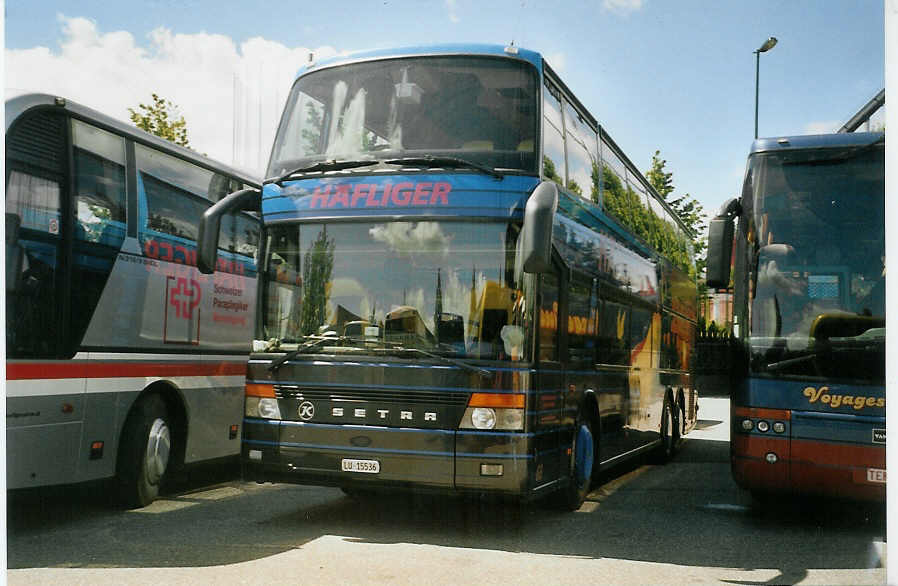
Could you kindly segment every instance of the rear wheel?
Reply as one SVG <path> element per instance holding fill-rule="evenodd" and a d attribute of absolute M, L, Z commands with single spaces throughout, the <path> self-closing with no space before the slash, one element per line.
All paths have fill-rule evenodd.
<path fill-rule="evenodd" d="M 172 433 L 168 414 L 164 401 L 157 395 L 149 395 L 138 402 L 129 418 L 123 431 L 118 458 L 118 478 L 120 499 L 125 506 L 135 508 L 147 506 L 154 501 L 169 469 Z"/>
<path fill-rule="evenodd" d="M 574 440 L 572 450 L 568 485 L 560 491 L 558 504 L 567 510 L 574 511 L 580 508 L 589 492 L 595 459 L 596 452 L 595 445 L 595 437 L 591 420 L 578 417 L 574 433 Z"/>
<path fill-rule="evenodd" d="M 663 408 L 660 435 L 661 442 L 654 454 L 653 461 L 659 464 L 665 463 L 671 459 L 675 452 L 676 446 L 676 440 L 674 436 L 675 430 L 677 423 L 672 406 L 669 400 L 665 398 Z"/>

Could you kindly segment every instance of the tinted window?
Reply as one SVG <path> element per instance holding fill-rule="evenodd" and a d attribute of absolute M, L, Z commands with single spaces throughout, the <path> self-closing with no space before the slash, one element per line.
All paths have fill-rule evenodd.
<path fill-rule="evenodd" d="M 570 362 L 595 362 L 595 339 L 597 316 L 594 306 L 594 293 L 593 280 L 580 272 L 573 272 L 569 292 L 568 333 L 568 349 Z"/>
<path fill-rule="evenodd" d="M 542 361 L 558 361 L 558 342 L 559 292 L 558 277 L 553 273 L 548 273 L 541 276 L 539 336 L 538 359 Z"/>

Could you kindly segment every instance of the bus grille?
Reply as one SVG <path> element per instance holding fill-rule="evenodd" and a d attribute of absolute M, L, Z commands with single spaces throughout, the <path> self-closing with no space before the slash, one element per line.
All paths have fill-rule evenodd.
<path fill-rule="evenodd" d="M 293 400 L 369 402 L 453 406 L 467 406 L 468 393 L 460 392 L 426 391 L 420 390 L 370 389 L 359 388 L 343 389 L 326 389 L 304 388 L 285 386 L 275 386 L 275 394 L 278 399 Z"/>

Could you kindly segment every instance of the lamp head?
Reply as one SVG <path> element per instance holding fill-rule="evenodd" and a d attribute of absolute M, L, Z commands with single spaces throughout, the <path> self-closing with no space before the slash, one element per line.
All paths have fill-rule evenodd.
<path fill-rule="evenodd" d="M 758 53 L 762 52 L 766 52 L 773 48 L 778 42 L 775 37 L 771 37 L 767 39 L 757 51 Z"/>

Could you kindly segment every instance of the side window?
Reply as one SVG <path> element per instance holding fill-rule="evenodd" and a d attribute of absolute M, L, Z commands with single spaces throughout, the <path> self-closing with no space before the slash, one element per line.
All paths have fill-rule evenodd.
<path fill-rule="evenodd" d="M 119 248 L 125 239 L 125 150 L 123 138 L 73 119 L 72 125 L 75 172 L 75 239 Z"/>
<path fill-rule="evenodd" d="M 610 215 L 619 219 L 626 217 L 627 206 L 626 195 L 626 175 L 624 166 L 611 147 L 603 139 L 602 150 L 602 198 L 605 211 Z"/>
<path fill-rule="evenodd" d="M 565 143 L 567 155 L 567 163 L 568 177 L 566 185 L 569 190 L 582 198 L 595 203 L 599 202 L 598 185 L 598 175 L 596 145 L 596 133 L 590 126 L 586 119 L 577 112 L 572 105 L 566 102 L 564 110 L 565 114 Z"/>
<path fill-rule="evenodd" d="M 125 140 L 121 137 L 76 120 L 72 120 L 74 176 L 74 237 L 70 295 L 71 303 L 69 336 L 72 347 L 80 345 L 94 314 L 113 268 L 117 253 L 123 243 L 126 231 Z"/>
<path fill-rule="evenodd" d="M 200 217 L 210 205 L 208 201 L 176 186 L 156 178 L 149 174 L 141 173 L 146 198 L 148 214 L 147 227 L 152 230 L 187 240 L 196 241 Z"/>
<path fill-rule="evenodd" d="M 569 358 L 571 362 L 595 362 L 595 348 L 596 314 L 594 306 L 593 285 L 593 280 L 584 274 L 574 271 L 569 291 L 568 332 L 568 346 Z"/>
<path fill-rule="evenodd" d="M 59 114 L 40 112 L 16 122 L 7 136 L 6 232 L 6 347 L 9 358 L 41 358 L 57 356 L 60 333 L 58 311 L 61 301 L 59 266 L 62 215 L 61 208 L 62 183 L 65 171 L 64 158 L 66 139 L 65 119 Z"/>
<path fill-rule="evenodd" d="M 543 89 L 543 169 L 542 173 L 545 178 L 554 181 L 560 185 L 564 185 L 566 174 L 564 152 L 564 143 L 561 104 L 559 95 L 555 89 L 547 85 Z"/>
<path fill-rule="evenodd" d="M 559 357 L 558 342 L 559 290 L 558 277 L 554 272 L 541 275 L 539 334 L 538 360 L 543 361 L 557 361 Z"/>
<path fill-rule="evenodd" d="M 257 258 L 260 236 L 260 221 L 255 217 L 246 213 L 234 213 L 222 219 L 220 230 L 219 249 L 254 259 Z"/>
<path fill-rule="evenodd" d="M 196 266 L 196 242 L 200 218 L 211 205 L 230 193 L 249 187 L 232 177 L 203 168 L 187 161 L 141 145 L 136 145 L 135 151 L 138 170 L 138 190 L 141 195 L 141 208 L 139 216 L 141 247 L 146 255 L 160 260 Z M 260 221 L 250 213 L 235 213 L 222 219 L 218 249 L 235 256 L 219 255 L 219 270 L 240 274 L 254 271 L 260 236 Z"/>

